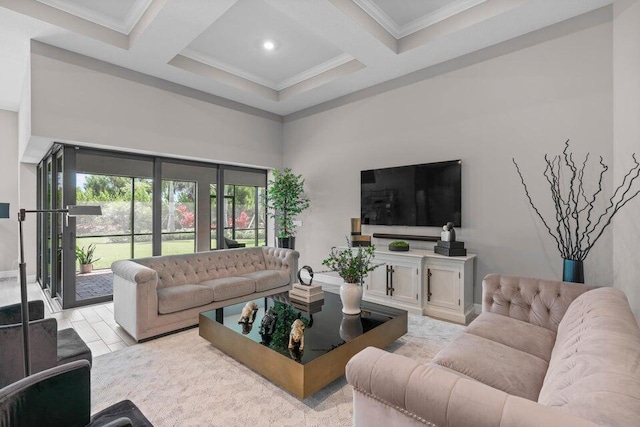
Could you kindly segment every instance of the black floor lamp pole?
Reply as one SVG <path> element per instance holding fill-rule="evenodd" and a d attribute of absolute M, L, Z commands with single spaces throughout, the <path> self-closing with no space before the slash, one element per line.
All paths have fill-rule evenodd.
<path fill-rule="evenodd" d="M 26 211 L 24 209 L 20 209 L 18 216 L 19 226 L 19 234 L 20 256 L 19 271 L 21 299 L 22 322 L 23 342 L 23 347 L 24 367 L 25 377 L 29 376 L 31 371 L 30 356 L 29 348 L 30 344 L 29 333 L 29 311 L 27 290 L 26 269 L 26 265 L 24 257 L 23 230 L 23 222 L 25 218 Z"/>
<path fill-rule="evenodd" d="M 19 272 L 21 299 L 21 304 L 24 357 L 24 366 L 25 378 L 31 374 L 29 328 L 29 311 L 27 289 L 27 282 L 26 265 L 24 257 L 23 230 L 23 223 L 26 218 L 26 213 L 63 213 L 69 216 L 98 215 L 102 215 L 100 206 L 68 206 L 64 209 L 40 209 L 32 210 L 20 209 L 18 213 L 19 229 L 20 260 L 19 267 Z"/>

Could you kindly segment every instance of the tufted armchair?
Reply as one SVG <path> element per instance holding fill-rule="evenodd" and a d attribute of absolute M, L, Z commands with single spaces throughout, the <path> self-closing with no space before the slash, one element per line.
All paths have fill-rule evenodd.
<path fill-rule="evenodd" d="M 443 348 L 430 363 L 424 364 L 374 348 L 367 348 L 348 363 L 346 370 L 347 379 L 354 388 L 354 425 L 467 426 L 636 426 L 640 417 L 640 330 L 624 294 L 615 288 L 593 288 L 578 284 L 491 274 L 483 280 L 483 312 L 452 342 Z"/>
<path fill-rule="evenodd" d="M 111 265 L 114 276 L 114 314 L 116 322 L 137 340 L 145 339 L 198 324 L 201 312 L 288 291 L 296 281 L 297 265 L 299 253 L 293 250 L 267 247 L 220 250 L 184 255 L 161 256 L 141 259 L 117 261 Z"/>

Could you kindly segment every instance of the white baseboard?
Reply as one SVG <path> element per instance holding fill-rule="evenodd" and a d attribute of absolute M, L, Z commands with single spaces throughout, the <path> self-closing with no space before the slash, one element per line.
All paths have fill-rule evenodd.
<path fill-rule="evenodd" d="M 18 278 L 18 275 L 19 271 L 17 270 L 11 270 L 7 271 L 0 271 L 0 279 L 11 278 Z M 36 280 L 36 275 L 28 275 L 27 278 L 27 283 L 35 282 Z"/>
<path fill-rule="evenodd" d="M 314 274 L 314 282 L 321 283 L 323 290 L 328 291 L 334 293 L 339 293 L 339 287 L 345 282 L 339 277 L 333 276 L 326 274 Z M 307 271 L 303 270 L 301 273 L 301 277 L 307 281 L 310 277 Z"/>
<path fill-rule="evenodd" d="M 474 304 L 474 312 L 477 316 L 478 315 L 482 313 L 482 305 L 480 304 Z"/>
<path fill-rule="evenodd" d="M 18 275 L 18 270 L 9 270 L 7 271 L 0 271 L 0 279 L 15 277 L 19 276 Z"/>

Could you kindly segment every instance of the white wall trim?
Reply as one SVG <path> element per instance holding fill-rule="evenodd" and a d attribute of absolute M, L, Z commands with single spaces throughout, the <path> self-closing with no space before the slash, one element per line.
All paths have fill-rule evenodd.
<path fill-rule="evenodd" d="M 414 20 L 404 25 L 400 26 L 392 19 L 372 0 L 355 0 L 353 1 L 377 22 L 396 39 L 400 39 L 425 28 L 471 8 L 485 2 L 487 0 L 458 0 Z"/>
<path fill-rule="evenodd" d="M 314 284 L 321 283 L 323 290 L 335 293 L 339 293 L 339 287 L 345 282 L 339 277 L 334 276 L 327 274 L 314 274 Z M 308 280 L 310 277 L 307 271 L 303 270 L 301 273 L 302 279 Z"/>
<path fill-rule="evenodd" d="M 478 315 L 482 313 L 482 304 L 479 304 L 475 303 L 474 306 L 474 312 L 477 316 Z"/>
<path fill-rule="evenodd" d="M 289 87 L 317 76 L 347 63 L 354 59 L 352 56 L 346 53 L 341 54 L 326 61 L 285 79 L 280 82 L 275 82 L 244 70 L 240 68 L 216 59 L 208 55 L 187 47 L 179 54 L 185 57 L 211 67 L 216 68 L 236 76 L 276 91 L 281 91 Z"/>
<path fill-rule="evenodd" d="M 106 27 L 123 34 L 128 35 L 150 5 L 153 0 L 136 0 L 128 12 L 124 20 L 119 20 L 91 9 L 81 4 L 76 4 L 61 0 L 37 0 L 40 2 L 57 9 L 102 26 Z"/>
<path fill-rule="evenodd" d="M 13 277 L 17 278 L 18 274 L 18 270 L 9 270 L 5 271 L 0 271 L 0 279 L 9 278 Z"/>

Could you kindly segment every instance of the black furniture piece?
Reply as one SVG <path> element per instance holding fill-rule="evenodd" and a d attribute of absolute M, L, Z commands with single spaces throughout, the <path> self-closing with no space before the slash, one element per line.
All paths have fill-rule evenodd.
<path fill-rule="evenodd" d="M 28 304 L 29 318 L 29 337 L 31 346 L 31 373 L 39 372 L 69 362 L 83 359 L 91 363 L 92 359 L 91 351 L 73 328 L 57 331 L 57 320 L 53 318 L 44 319 L 44 301 L 32 301 Z M 0 308 L 0 387 L 3 387 L 25 377 L 24 366 L 24 353 L 22 326 L 22 304 L 15 304 Z"/>
<path fill-rule="evenodd" d="M 225 244 L 226 248 L 230 249 L 237 248 L 242 248 L 246 247 L 246 244 L 244 243 L 240 243 L 235 240 L 228 238 L 225 237 Z"/>
<path fill-rule="evenodd" d="M 91 416 L 90 373 L 89 361 L 81 360 L 58 366 L 26 377 L 0 390 L 0 427 L 99 427 L 122 427 L 126 426 L 139 427 L 153 427 L 149 421 L 131 401 L 126 400 L 115 404 Z"/>

